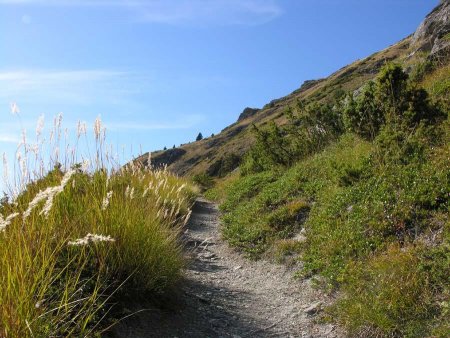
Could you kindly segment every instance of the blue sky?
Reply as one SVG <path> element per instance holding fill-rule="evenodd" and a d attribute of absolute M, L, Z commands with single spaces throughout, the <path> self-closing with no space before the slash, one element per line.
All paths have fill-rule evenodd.
<path fill-rule="evenodd" d="M 430 0 L 149 0 L 0 0 L 0 146 L 0 152 L 13 153 L 20 134 L 20 124 L 9 112 L 9 104 L 16 101 L 20 108 L 23 125 L 33 132 L 38 117 L 44 113 L 48 126 L 56 114 L 63 111 L 65 127 L 74 127 L 79 119 L 91 124 L 99 114 L 108 129 L 109 139 L 117 145 L 152 150 L 193 140 L 200 131 L 205 135 L 216 133 L 234 121 L 245 106 L 259 107 L 298 88 L 304 80 L 323 77 L 357 59 L 365 57 L 411 34 L 425 16 L 439 1 Z"/>

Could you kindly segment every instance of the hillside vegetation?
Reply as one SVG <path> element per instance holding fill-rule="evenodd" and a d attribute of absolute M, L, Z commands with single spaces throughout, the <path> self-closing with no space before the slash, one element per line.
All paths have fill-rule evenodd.
<path fill-rule="evenodd" d="M 286 123 L 285 110 L 296 105 L 298 101 L 305 101 L 329 104 L 333 105 L 336 100 L 342 97 L 348 92 L 359 91 L 366 82 L 374 79 L 384 65 L 389 62 L 402 64 L 406 72 L 412 76 L 425 80 L 424 85 L 429 93 L 448 97 L 448 75 L 449 69 L 447 64 L 450 47 L 450 40 L 448 36 L 450 29 L 448 18 L 450 14 L 450 2 L 442 1 L 425 19 L 413 34 L 390 46 L 365 58 L 356 61 L 338 70 L 326 78 L 306 81 L 297 89 L 287 96 L 270 101 L 260 109 L 252 108 L 244 108 L 236 122 L 225 128 L 219 133 L 195 142 L 185 143 L 171 150 L 152 152 L 152 163 L 156 166 L 167 165 L 169 170 L 181 175 L 205 175 L 221 178 L 238 167 L 242 157 L 250 148 L 255 141 L 253 126 L 262 127 L 273 121 L 278 125 Z M 140 160 L 145 163 L 148 157 L 145 153 Z M 430 78 L 430 72 L 434 66 L 436 71 Z M 431 59 L 435 64 L 431 65 Z"/>
<path fill-rule="evenodd" d="M 193 188 L 185 181 L 164 170 L 153 171 L 149 168 L 128 166 L 124 168 L 116 168 L 109 162 L 99 121 L 96 122 L 95 155 L 90 166 L 88 160 L 79 165 L 68 160 L 64 168 L 53 158 L 54 169 L 29 183 L 28 176 L 34 171 L 31 162 L 40 163 L 47 157 L 40 152 L 32 153 L 29 143 L 19 147 L 25 151 L 18 158 L 26 159 L 15 166 L 21 169 L 20 182 L 25 182 L 18 195 L 3 199 L 0 210 L 0 337 L 80 337 L 96 335 L 121 316 L 119 311 L 113 315 L 113 306 L 124 295 L 145 292 L 150 298 L 174 286 L 179 279 L 184 262 L 179 236 L 179 229 L 187 219 L 194 196 Z M 58 126 L 52 135 L 62 135 Z M 76 158 L 75 152 L 66 157 Z M 85 126 L 80 133 L 86 133 Z M 41 147 L 39 138 L 36 143 Z"/>
<path fill-rule="evenodd" d="M 450 3 L 443 1 L 421 24 L 415 34 L 393 46 L 344 68 L 326 79 L 306 82 L 300 90 L 251 114 L 236 124 L 249 123 L 238 136 L 226 137 L 227 129 L 222 132 L 227 142 L 213 150 L 227 158 L 236 148 L 234 144 L 242 143 L 245 150 L 237 164 L 206 193 L 209 198 L 220 201 L 223 214 L 223 236 L 235 247 L 254 260 L 264 256 L 297 267 L 298 278 L 311 278 L 336 298 L 335 304 L 326 309 L 323 319 L 337 321 L 346 328 L 349 336 L 372 337 L 447 337 L 450 329 L 450 290 L 448 286 L 450 271 L 450 231 L 449 208 L 450 184 L 450 113 L 449 22 Z M 202 175 L 193 177 L 199 182 L 211 183 L 209 166 Z M 185 167 L 183 157 L 172 164 L 173 168 Z"/>
<path fill-rule="evenodd" d="M 450 163 L 448 105 L 439 95 L 432 98 L 397 65 L 387 64 L 373 82 L 367 83 L 360 93 L 348 95 L 331 105 L 300 101 L 286 112 L 287 123 L 280 126 L 272 123 L 265 128 L 254 128 L 256 142 L 245 157 L 240 167 L 240 174 L 236 173 L 228 178 L 228 184 L 221 184 L 207 193 L 210 197 L 222 199 L 224 228 L 223 233 L 230 243 L 255 258 L 268 253 L 280 261 L 290 262 L 301 261 L 305 264 L 299 272 L 300 277 L 320 275 L 319 284 L 331 291 L 342 290 L 334 308 L 327 309 L 329 314 L 347 327 L 352 336 L 444 336 L 449 328 L 449 300 L 448 276 L 450 272 L 450 227 L 448 208 Z"/>

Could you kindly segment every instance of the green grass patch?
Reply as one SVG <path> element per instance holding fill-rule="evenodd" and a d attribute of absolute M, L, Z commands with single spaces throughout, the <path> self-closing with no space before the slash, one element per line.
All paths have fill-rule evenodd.
<path fill-rule="evenodd" d="M 351 264 L 348 268 L 348 276 L 343 287 L 345 294 L 344 298 L 338 301 L 332 311 L 348 329 L 351 336 L 389 336 L 393 335 L 401 337 L 444 337 L 449 330 L 448 291 L 447 284 L 450 271 L 450 252 L 448 244 L 437 248 L 429 248 L 410 246 L 402 248 L 397 245 L 391 246 L 381 254 L 370 257 L 367 261 Z"/>
<path fill-rule="evenodd" d="M 342 168 L 359 168 L 368 156 L 370 149 L 370 144 L 352 136 L 345 136 L 337 144 L 283 172 L 265 172 L 242 177 L 230 185 L 227 192 L 227 197 L 221 207 L 226 212 L 224 218 L 224 235 L 233 244 L 253 256 L 260 254 L 266 250 L 275 239 L 292 237 L 300 230 L 310 210 L 318 195 L 330 187 L 338 186 L 346 172 Z"/>
<path fill-rule="evenodd" d="M 450 258 L 448 244 L 450 222 L 448 216 L 449 172 L 448 147 L 445 136 L 435 141 L 420 157 L 405 161 L 390 160 L 382 156 L 376 143 L 371 143 L 347 133 L 336 143 L 322 151 L 299 162 L 285 171 L 259 173 L 238 178 L 228 187 L 225 201 L 222 206 L 225 213 L 223 233 L 230 243 L 253 258 L 258 258 L 269 253 L 276 261 L 294 265 L 300 258 L 305 265 L 298 275 L 305 277 L 322 274 L 321 285 L 327 289 L 341 290 L 341 297 L 336 306 L 328 310 L 332 317 L 346 327 L 351 336 L 384 337 L 393 336 L 416 337 L 430 336 L 443 337 L 448 330 L 449 289 L 445 279 L 448 275 Z M 436 135 L 448 135 L 448 123 L 435 127 Z M 292 239 L 303 228 L 306 242 Z"/>

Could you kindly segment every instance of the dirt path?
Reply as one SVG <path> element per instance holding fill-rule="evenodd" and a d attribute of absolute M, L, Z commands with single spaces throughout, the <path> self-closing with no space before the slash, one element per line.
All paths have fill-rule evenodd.
<path fill-rule="evenodd" d="M 157 306 L 148 304 L 144 299 L 130 306 L 131 313 L 150 306 L 151 310 L 140 313 L 131 317 L 117 326 L 112 336 L 121 338 L 160 337 L 332 337 L 338 337 L 335 327 L 329 324 L 315 324 L 316 313 L 321 310 L 317 302 L 325 302 L 324 296 L 312 288 L 308 281 L 299 281 L 292 278 L 293 272 L 282 266 L 263 261 L 249 261 L 234 251 L 221 239 L 217 206 L 205 200 L 198 200 L 195 205 L 192 216 L 187 226 L 186 237 L 189 252 L 192 256 L 192 260 L 186 271 L 186 276 L 181 294 L 174 296 L 178 301 Z"/>

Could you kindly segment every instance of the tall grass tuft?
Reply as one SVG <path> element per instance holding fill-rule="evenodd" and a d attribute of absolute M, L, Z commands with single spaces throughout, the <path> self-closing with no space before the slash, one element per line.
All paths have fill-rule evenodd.
<path fill-rule="evenodd" d="M 32 146 L 24 139 L 19 147 L 15 172 L 4 174 L 9 195 L 3 199 L 0 208 L 0 337 L 91 336 L 103 329 L 103 320 L 109 316 L 114 296 L 127 289 L 158 293 L 177 283 L 184 263 L 179 238 L 180 229 L 187 219 L 194 194 L 193 186 L 163 169 L 157 170 L 132 163 L 120 168 L 117 160 L 108 149 L 105 140 L 105 129 L 98 118 L 94 125 L 94 151 L 84 148 L 92 157 L 77 154 L 79 142 L 84 138 L 88 141 L 86 124 L 79 122 L 75 147 L 65 146 L 65 155 L 60 154 L 62 134 L 61 124 L 62 116 L 57 116 L 49 140 L 51 151 L 43 152 L 44 142 L 40 140 L 42 121 L 38 122 L 37 142 Z"/>

